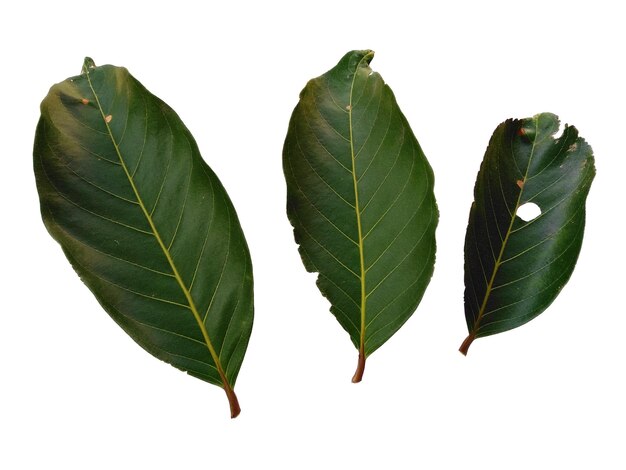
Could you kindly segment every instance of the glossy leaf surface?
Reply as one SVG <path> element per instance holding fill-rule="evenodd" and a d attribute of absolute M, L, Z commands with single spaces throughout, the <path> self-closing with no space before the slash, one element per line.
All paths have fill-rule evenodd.
<path fill-rule="evenodd" d="M 461 347 L 464 355 L 474 338 L 495 334 L 517 327 L 531 320 L 547 308 L 570 278 L 580 251 L 584 233 L 586 197 L 595 174 L 594 160 L 591 148 L 578 134 L 577 128 L 566 125 L 560 138 L 553 137 L 559 128 L 558 118 L 554 114 L 544 113 L 528 119 L 506 121 L 497 127 L 491 139 L 479 172 L 474 190 L 475 200 L 471 208 L 465 244 L 465 312 L 469 335 Z M 528 203 L 536 204 L 541 211 L 540 215 L 526 221 L 518 216 L 518 209 Z"/>
<path fill-rule="evenodd" d="M 317 283 L 320 290 L 331 302 L 331 310 L 359 351 L 359 362 L 353 381 L 361 380 L 366 358 L 392 336 L 414 312 L 432 276 L 435 256 L 435 232 L 438 216 L 433 190 L 433 173 L 391 90 L 369 65 L 374 55 L 372 51 L 351 51 L 335 67 L 323 75 L 310 81 L 301 93 L 299 102 L 292 114 L 283 152 L 283 166 L 288 188 L 287 209 L 306 270 L 319 273 Z"/>
<path fill-rule="evenodd" d="M 219 180 L 202 159 L 193 138 L 176 113 L 166 104 L 146 90 L 126 69 L 112 66 L 97 67 L 86 58 L 82 74 L 53 86 L 43 102 L 34 145 L 34 166 L 43 220 L 49 232 L 60 244 L 73 267 L 107 312 L 136 342 L 153 355 L 194 376 L 224 388 L 228 396 L 233 417 L 239 413 L 239 405 L 232 389 L 242 362 L 251 330 L 253 317 L 252 271 L 248 249 L 233 206 Z"/>

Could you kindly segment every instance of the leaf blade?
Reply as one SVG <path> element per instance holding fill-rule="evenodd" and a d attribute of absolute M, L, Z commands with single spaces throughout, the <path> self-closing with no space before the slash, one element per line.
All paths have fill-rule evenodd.
<path fill-rule="evenodd" d="M 438 214 L 432 188 L 434 179 L 430 167 L 390 89 L 378 74 L 369 68 L 373 51 L 352 51 L 344 56 L 334 68 L 307 84 L 292 115 L 283 151 L 283 164 L 288 191 L 287 210 L 306 270 L 319 273 L 317 283 L 320 290 L 331 302 L 331 310 L 359 351 L 359 361 L 353 381 L 361 380 L 366 358 L 392 336 L 410 316 L 418 305 L 433 272 L 435 245 L 434 235 Z"/>
<path fill-rule="evenodd" d="M 474 338 L 499 333 L 522 325 L 543 312 L 556 297 L 573 272 L 582 244 L 585 219 L 585 201 L 595 174 L 594 160 L 591 148 L 578 134 L 576 128 L 567 125 L 559 138 L 553 138 L 559 127 L 558 119 L 554 114 L 544 113 L 528 119 L 506 121 L 497 128 L 492 137 L 479 172 L 475 188 L 475 200 L 471 207 L 465 246 L 465 311 L 469 334 L 460 349 L 465 355 Z M 538 204 L 542 214 L 526 222 L 518 216 L 519 208 L 528 203 Z M 500 184 L 500 193 L 493 191 Z"/>
<path fill-rule="evenodd" d="M 97 67 L 87 58 L 82 74 L 55 85 L 42 103 L 42 116 L 38 125 L 34 148 L 34 167 L 44 223 L 53 237 L 60 243 L 69 261 L 108 313 L 132 338 L 153 355 L 195 376 L 224 388 L 231 404 L 231 416 L 236 416 L 240 410 L 233 388 L 251 332 L 253 311 L 251 263 L 247 246 L 233 207 L 221 183 L 202 159 L 192 136 L 173 110 L 149 92 L 123 68 L 109 66 Z"/>

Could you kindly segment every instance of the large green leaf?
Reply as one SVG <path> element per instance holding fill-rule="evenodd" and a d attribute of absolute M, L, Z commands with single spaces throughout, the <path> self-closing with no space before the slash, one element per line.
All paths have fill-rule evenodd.
<path fill-rule="evenodd" d="M 248 249 L 233 206 L 217 177 L 203 161 L 193 138 L 176 113 L 166 104 L 149 92 L 123 68 L 109 66 L 95 67 L 91 59 L 86 59 L 81 74 L 53 86 L 43 102 L 34 145 L 34 166 L 43 220 L 49 232 L 60 244 L 73 267 L 111 317 L 138 343 L 153 355 L 194 376 L 225 388 L 233 417 L 240 413 L 233 387 L 246 350 L 253 318 L 252 270 Z"/>
<path fill-rule="evenodd" d="M 359 350 L 359 362 L 353 381 L 361 381 L 366 358 L 395 333 L 412 314 L 420 301 L 432 275 L 435 256 L 435 232 L 438 216 L 433 190 L 433 173 L 391 90 L 369 66 L 374 54 L 370 51 L 352 51 L 345 55 L 335 67 L 323 75 L 310 81 L 301 93 L 299 102 L 292 114 L 283 152 L 283 164 L 287 185 L 287 210 L 304 265 L 310 272 L 319 272 L 317 283 L 320 290 L 331 302 L 331 310 Z"/>
<path fill-rule="evenodd" d="M 531 320 L 547 308 L 567 282 L 575 266 L 582 244 L 585 220 L 585 202 L 595 171 L 592 150 L 574 127 L 566 126 L 560 138 L 553 137 L 559 128 L 558 118 L 554 114 L 544 113 L 528 119 L 506 121 L 497 127 L 491 139 L 479 172 L 475 187 L 475 200 L 471 208 L 465 244 L 465 312 L 469 333 L 460 350 L 464 355 L 475 338 L 499 333 L 519 326 Z M 541 210 L 540 214 L 530 220 L 523 220 L 517 210 L 530 202 Z"/>

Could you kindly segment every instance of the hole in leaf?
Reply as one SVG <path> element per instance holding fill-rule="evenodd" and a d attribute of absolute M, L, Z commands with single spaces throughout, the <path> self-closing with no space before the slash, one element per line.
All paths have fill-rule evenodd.
<path fill-rule="evenodd" d="M 517 209 L 516 215 L 524 221 L 527 222 L 535 218 L 541 214 L 541 210 L 537 204 L 530 202 L 524 204 Z"/>
<path fill-rule="evenodd" d="M 554 139 L 556 139 L 560 138 L 564 131 L 565 127 L 564 125 L 560 123 L 559 126 L 558 130 L 556 132 L 553 136 Z"/>

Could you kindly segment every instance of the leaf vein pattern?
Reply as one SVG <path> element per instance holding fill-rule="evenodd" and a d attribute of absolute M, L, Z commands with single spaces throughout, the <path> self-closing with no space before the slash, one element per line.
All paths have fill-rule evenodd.
<path fill-rule="evenodd" d="M 238 295 L 237 300 L 232 310 L 227 326 L 224 336 L 224 340 L 220 346 L 218 353 L 218 357 L 222 357 L 222 352 L 232 324 L 236 313 L 240 303 L 241 295 Z M 247 272 L 248 266 L 246 262 L 238 289 L 240 293 L 244 285 Z M 227 362 L 226 369 L 226 373 L 228 376 L 228 366 L 230 361 Z M 240 335 L 239 344 L 243 331 Z"/>
<path fill-rule="evenodd" d="M 66 196 L 63 192 L 58 189 L 51 179 L 42 163 L 42 169 L 48 181 L 60 197 L 75 207 L 96 217 L 106 221 L 129 229 L 134 231 L 152 236 L 153 234 L 147 231 L 138 228 L 113 219 L 107 217 L 92 211 L 82 206 Z"/>
<path fill-rule="evenodd" d="M 228 218 L 227 224 L 228 226 L 228 243 L 224 260 L 216 286 L 212 294 L 204 315 L 202 319 L 203 324 L 205 324 L 212 307 L 218 291 L 219 291 L 226 267 L 228 263 L 230 257 L 231 241 L 231 213 L 227 201 L 224 201 L 227 208 Z"/>
<path fill-rule="evenodd" d="M 471 223 L 473 233 L 472 238 L 473 243 L 476 250 L 476 258 L 479 262 L 484 279 L 485 287 L 489 284 L 485 268 L 483 263 L 483 259 L 478 242 L 478 238 L 476 234 L 476 230 L 475 223 Z M 474 210 L 477 211 L 477 209 Z"/>
<path fill-rule="evenodd" d="M 547 263 L 538 269 L 526 275 L 511 281 L 493 287 L 492 291 L 515 284 L 536 274 L 549 267 L 563 256 L 578 240 L 577 238 L 582 230 L 582 223 L 581 226 L 577 232 L 575 236 L 572 237 L 572 241 L 555 257 Z"/>
<path fill-rule="evenodd" d="M 311 264 L 310 265 L 311 270 L 307 269 L 307 272 L 316 272 L 321 274 L 319 269 L 314 263 L 310 254 L 306 249 L 303 244 L 299 244 L 298 247 L 299 251 L 301 254 L 301 256 L 306 256 L 307 261 Z M 288 203 L 288 207 L 291 212 L 289 213 L 293 213 L 295 210 L 292 205 Z"/>
<path fill-rule="evenodd" d="M 189 164 L 190 166 L 186 182 L 185 195 L 178 219 L 176 227 L 171 239 L 167 247 L 169 251 L 173 245 L 175 240 L 184 215 L 185 211 L 190 190 L 191 182 L 191 176 L 193 171 L 194 165 L 193 156 L 191 146 L 188 139 L 187 140 L 188 147 L 189 153 Z"/>
<path fill-rule="evenodd" d="M 138 204 L 137 202 L 121 196 L 98 185 L 92 181 L 86 178 L 74 170 L 52 147 L 49 142 L 49 139 L 46 139 L 46 144 L 51 154 L 55 156 L 64 166 L 66 168 L 78 178 L 87 184 L 113 197 L 132 204 Z M 44 121 L 44 129 L 46 125 Z M 45 128 L 44 131 L 45 134 Z"/>
<path fill-rule="evenodd" d="M 401 266 L 422 242 L 427 231 L 424 231 L 420 237 L 414 245 L 409 251 L 398 263 L 393 269 L 389 272 L 367 293 L 366 297 L 370 297 L 397 269 Z M 432 212 L 429 221 L 429 226 L 432 219 Z"/>
<path fill-rule="evenodd" d="M 64 133 L 64 136 L 66 138 L 86 152 L 99 160 L 118 166 L 120 166 L 120 163 L 109 159 L 87 148 L 75 137 Z M 61 129 L 55 122 L 52 118 L 52 116 L 48 115 L 48 119 L 50 123 L 59 133 L 63 133 Z M 89 128 L 91 131 L 99 133 L 100 132 L 93 129 Z M 43 123 L 47 127 L 47 123 Z"/>
<path fill-rule="evenodd" d="M 467 273 L 469 277 L 469 282 L 475 303 L 476 303 L 475 308 L 472 313 L 473 313 L 473 319 L 475 320 L 477 314 L 480 308 L 480 304 L 479 297 L 476 291 L 476 281 L 475 281 L 471 270 L 467 270 Z M 470 304 L 472 308 L 474 305 Z"/>
<path fill-rule="evenodd" d="M 334 132 L 338 137 L 345 141 L 349 143 L 351 141 L 350 140 L 341 134 L 338 129 L 335 128 L 326 118 L 319 107 L 316 99 L 315 98 L 312 100 L 318 114 L 321 119 L 321 122 L 325 124 L 327 128 L 328 128 Z"/>
<path fill-rule="evenodd" d="M 509 208 L 507 199 L 505 194 L 501 176 L 502 176 L 500 171 L 497 171 L 498 180 L 503 203 L 510 217 L 514 216 L 513 215 L 513 214 L 510 208 Z M 498 226 L 498 230 L 500 234 L 500 239 L 502 240 L 503 238 L 500 231 L 499 224 Z"/>
<path fill-rule="evenodd" d="M 487 211 L 486 207 L 493 206 L 493 202 L 489 196 L 489 199 L 485 198 L 484 201 L 485 208 L 483 220 L 485 225 L 485 231 L 489 245 L 489 251 L 495 264 L 497 261 L 497 256 L 496 256 L 493 243 L 491 239 L 489 220 L 486 211 Z M 488 181 L 484 184 L 488 187 Z M 485 179 L 488 180 L 488 174 Z M 499 246 L 502 247 L 502 242 Z M 497 226 L 497 219 L 496 224 Z"/>
<path fill-rule="evenodd" d="M 555 204 L 547 209 L 543 211 L 539 215 L 517 228 L 511 231 L 512 234 L 523 230 L 532 225 L 536 222 L 544 218 L 548 215 L 555 209 L 568 200 L 573 193 L 571 192 L 567 194 Z"/>
<path fill-rule="evenodd" d="M 527 253 L 541 245 L 552 238 L 557 234 L 563 230 L 568 223 L 574 219 L 577 215 L 584 207 L 584 202 L 578 206 L 578 207 L 571 217 L 556 231 L 551 234 L 551 236 L 545 237 L 535 244 L 531 246 L 519 253 L 503 260 L 500 264 L 503 264 L 511 261 Z"/>
<path fill-rule="evenodd" d="M 372 123 L 367 135 L 360 146 L 356 152 L 355 156 L 355 160 L 358 160 L 361 154 L 361 152 L 365 147 L 371 137 L 373 131 L 376 126 L 376 123 L 380 112 L 380 108 L 382 101 L 382 93 L 378 93 L 379 97 L 377 105 L 376 114 L 370 119 Z M 363 112 L 357 121 L 352 126 L 357 126 L 360 121 L 362 121 L 367 113 Z M 373 98 L 372 96 L 365 107 L 365 110 L 367 110 L 371 101 Z M 391 122 L 391 117 L 388 123 L 387 130 L 388 132 Z M 383 139 L 378 148 L 382 145 Z M 363 175 L 362 175 L 357 179 L 361 179 Z M 391 111 L 393 114 L 393 106 Z M 387 133 L 386 131 L 385 136 L 386 138 Z M 368 170 L 366 169 L 363 173 L 364 173 Z"/>
<path fill-rule="evenodd" d="M 190 292 L 193 288 L 201 262 L 203 258 L 208 239 L 210 234 L 215 216 L 215 192 L 212 179 L 207 173 L 202 163 L 201 166 L 208 180 L 210 185 L 211 199 L 211 215 L 204 239 L 202 248 L 195 266 L 191 281 L 189 287 Z"/>
<path fill-rule="evenodd" d="M 73 259 L 76 264 L 80 266 L 83 270 L 96 278 L 112 286 L 124 291 L 147 299 L 152 300 L 159 302 L 173 305 L 182 308 L 189 309 L 189 306 L 181 303 L 136 291 L 127 287 L 123 286 L 108 279 L 102 276 L 96 272 L 90 269 L 80 262 L 74 257 Z"/>
<path fill-rule="evenodd" d="M 351 173 L 351 170 L 347 167 L 339 160 L 335 157 L 331 151 L 322 143 L 311 123 L 306 107 L 301 107 L 301 113 L 307 126 L 309 129 L 311 134 L 319 145 L 331 159 L 335 161 L 338 165 L 346 171 L 346 172 Z M 317 110 L 319 115 L 321 115 L 321 111 Z M 300 134 L 296 132 L 296 138 Z M 301 149 L 300 143 L 298 146 Z M 327 123 L 329 127 L 331 125 Z M 324 119 L 322 116 L 322 120 Z"/>
<path fill-rule="evenodd" d="M 170 142 L 169 153 L 169 157 L 160 186 L 158 193 L 153 206 L 149 213 L 149 217 L 152 218 L 156 210 L 162 194 L 169 171 L 171 163 L 174 157 L 174 153 L 173 149 L 174 145 L 174 135 L 169 120 L 168 120 L 162 107 L 159 107 L 160 112 L 168 126 L 169 142 Z"/>
<path fill-rule="evenodd" d="M 405 134 L 404 127 L 402 127 L 402 141 L 398 148 L 398 152 L 395 157 L 393 164 L 389 168 L 383 179 L 374 192 L 370 198 L 361 210 L 361 214 L 363 214 L 370 204 L 374 199 L 378 193 L 381 188 L 383 187 L 389 176 L 395 167 L 402 152 L 402 147 L 404 144 L 405 138 Z"/>
<path fill-rule="evenodd" d="M 567 135 L 565 135 L 565 132 L 560 139 L 557 140 L 561 141 L 561 145 L 562 144 L 554 158 L 547 164 L 537 173 L 533 175 L 530 175 L 527 179 L 527 181 L 531 180 L 537 177 L 543 173 L 546 170 L 551 167 L 554 162 L 559 158 L 566 146 L 567 139 L 563 138 Z"/>
<path fill-rule="evenodd" d="M 317 207 L 310 199 L 306 193 L 299 184 L 298 179 L 295 175 L 292 164 L 290 158 L 288 162 L 291 173 L 294 177 L 293 180 L 299 192 L 313 209 L 318 213 L 338 232 L 349 241 L 358 246 L 358 243 L 349 236 L 338 227 Z"/>
<path fill-rule="evenodd" d="M 487 178 L 487 186 L 489 195 L 489 199 L 493 217 L 496 223 L 495 224 L 500 242 L 503 242 L 503 238 L 496 212 L 495 207 L 493 192 L 491 182 L 491 178 Z M 508 207 L 505 200 L 504 204 L 508 212 Z M 500 172 L 497 172 L 499 176 Z M 511 214 L 510 212 L 509 210 L 509 214 Z"/>
<path fill-rule="evenodd" d="M 513 144 L 513 139 L 510 139 L 509 146 L 511 157 L 520 176 L 522 177 L 526 174 L 520 168 L 518 164 L 517 159 L 515 155 L 515 152 Z"/>
<path fill-rule="evenodd" d="M 534 292 L 530 295 L 526 297 L 506 305 L 488 311 L 483 314 L 483 320 L 487 316 L 489 316 L 495 313 L 504 309 L 509 308 L 513 306 L 538 296 L 556 284 L 560 283 L 563 277 L 569 275 L 568 270 L 564 270 L 562 274 L 550 283 L 544 286 L 544 288 Z M 510 317 L 506 319 L 502 320 L 497 320 L 491 321 L 487 323 L 482 324 L 481 327 L 489 325 L 502 321 L 510 321 L 527 315 L 522 315 L 517 317 Z M 477 331 L 481 328 L 479 327 Z"/>
<path fill-rule="evenodd" d="M 233 349 L 233 351 L 237 351 L 242 340 L 244 336 L 244 335 L 243 331 L 239 336 L 237 343 Z M 225 374 L 228 377 L 230 374 L 230 367 L 232 363 L 231 359 L 226 363 Z M 220 351 L 220 357 L 221 355 L 221 349 Z"/>
<path fill-rule="evenodd" d="M 398 233 L 394 238 L 385 248 L 380 254 L 372 263 L 371 265 L 366 268 L 366 272 L 370 270 L 386 253 L 393 245 L 413 220 L 419 212 L 424 203 L 427 198 L 427 192 L 429 188 L 428 187 L 424 194 L 424 196 L 421 200 L 416 209 Z"/>
<path fill-rule="evenodd" d="M 114 309 L 121 315 L 122 315 L 129 320 L 141 326 L 172 335 L 183 339 L 192 342 L 205 346 L 204 342 L 194 338 L 166 329 L 141 321 L 135 318 L 130 316 L 123 312 L 117 309 Z"/>
<path fill-rule="evenodd" d="M 350 97 L 350 101 L 351 109 L 353 109 L 360 106 L 361 100 L 365 94 L 365 90 L 367 86 L 367 82 L 369 79 L 369 73 L 366 77 L 365 82 L 360 87 L 360 93 L 357 100 L 355 102 L 353 92 L 356 81 L 357 76 L 360 71 L 360 64 L 364 61 L 361 60 L 354 73 L 352 83 Z"/>
<path fill-rule="evenodd" d="M 183 355 L 175 353 L 165 350 L 163 350 L 164 353 L 170 356 L 187 360 L 201 364 L 210 368 L 211 369 L 216 370 L 219 374 L 219 369 L 218 369 L 212 364 L 208 362 L 202 361 L 198 359 Z M 200 374 L 206 376 L 208 376 L 205 374 Z"/>
<path fill-rule="evenodd" d="M 392 107 L 388 121 L 387 127 L 384 135 L 373 156 L 371 157 L 369 162 L 362 174 L 358 178 L 358 182 L 362 179 L 368 171 L 374 161 L 379 154 L 381 148 L 387 136 L 390 129 L 394 111 Z M 358 158 L 365 145 L 364 143 L 359 150 L 359 151 L 355 157 L 355 159 Z M 367 139 L 369 139 L 373 129 L 373 126 L 368 135 Z M 404 129 L 403 131 L 403 137 L 404 135 Z"/>
<path fill-rule="evenodd" d="M 335 305 L 332 305 L 331 310 L 333 310 L 336 316 L 339 313 L 344 318 L 354 327 L 356 333 L 360 332 L 359 331 L 359 328 L 353 321 L 348 314 L 339 307 Z"/>
<path fill-rule="evenodd" d="M 324 83 L 327 91 L 327 93 L 333 103 L 336 107 L 338 109 L 347 114 L 348 110 L 346 109 L 338 103 L 331 91 L 327 80 L 323 80 Z"/>
<path fill-rule="evenodd" d="M 424 263 L 420 272 L 417 276 L 415 280 L 400 293 L 396 298 L 399 298 L 407 292 L 418 282 L 419 282 L 426 271 L 427 263 Z M 371 318 L 367 325 L 368 327 L 388 308 L 392 305 L 395 300 L 388 303 L 378 312 Z M 392 320 L 380 328 L 369 334 L 369 338 L 371 338 L 377 333 L 388 326 L 391 322 L 392 324 L 394 320 Z M 430 259 L 431 254 L 433 250 L 431 245 L 428 255 L 425 259 Z"/>
<path fill-rule="evenodd" d="M 127 127 L 130 114 L 130 106 L 127 106 L 125 120 L 123 129 L 120 137 L 118 141 L 118 145 L 121 146 L 123 141 L 126 134 Z M 126 92 L 127 102 L 130 103 L 130 90 L 128 86 L 125 87 Z M 115 95 L 114 99 L 113 104 L 117 98 Z"/>
<path fill-rule="evenodd" d="M 227 394 L 232 393 L 232 389 L 225 375 L 218 357 L 198 312 L 193 298 L 179 273 L 175 263 L 163 242 L 151 216 L 143 201 L 126 165 L 116 140 L 108 123 L 97 93 L 95 91 L 92 84 L 88 69 L 85 74 L 99 109 L 113 146 L 120 160 L 121 165 L 136 196 L 140 207 L 152 230 L 155 238 L 171 268 L 176 280 L 188 303 L 188 307 L 197 322 L 211 357 L 215 363 L 215 365 Z M 171 129 L 170 125 L 170 133 L 172 136 Z"/>
<path fill-rule="evenodd" d="M 147 323 L 142 322 L 113 307 L 113 309 L 118 315 L 122 316 L 129 321 L 141 326 L 178 336 L 184 339 L 204 345 L 204 343 L 193 338 L 183 335 L 164 329 L 159 328 L 154 326 Z M 161 348 L 159 348 L 161 353 L 164 354 L 175 357 L 179 357 L 185 359 L 189 359 L 194 361 L 205 365 L 212 369 L 217 371 L 215 365 L 206 362 L 180 355 L 175 354 L 171 352 Z M 203 373 L 202 372 L 203 377 L 211 377 Z M 198 373 L 200 372 L 194 371 Z"/>
<path fill-rule="evenodd" d="M 325 275 L 320 273 L 319 277 L 321 277 L 333 285 L 336 289 L 342 293 L 358 308 L 356 309 L 360 309 L 360 304 L 341 287 L 336 283 L 329 277 Z"/>
<path fill-rule="evenodd" d="M 567 172 L 563 172 L 558 178 L 554 180 L 548 185 L 547 185 L 540 191 L 527 200 L 527 202 L 531 202 L 533 201 L 540 195 L 547 190 L 551 188 L 559 182 L 565 177 L 570 175 L 573 171 L 569 171 Z"/>
<path fill-rule="evenodd" d="M 377 108 L 378 110 L 380 107 L 380 102 L 382 98 L 381 94 L 374 91 L 374 92 L 371 93 L 367 103 L 363 108 L 368 109 L 376 94 L 377 95 L 378 94 L 380 99 Z M 353 125 L 356 126 L 360 125 L 361 121 L 367 116 L 367 113 L 363 113 L 355 120 L 353 120 Z M 355 158 L 356 158 L 360 152 L 360 148 L 356 153 Z M 375 86 L 379 83 L 375 82 L 374 84 Z M 358 106 L 358 104 L 354 106 Z"/>
<path fill-rule="evenodd" d="M 136 267 L 162 276 L 174 278 L 173 274 L 164 272 L 150 268 L 146 266 L 124 259 L 109 253 L 105 252 L 94 247 L 77 238 L 72 237 L 54 218 L 54 214 L 50 214 L 50 216 L 55 222 L 56 227 L 77 243 L 88 249 L 115 260 L 118 261 L 129 264 Z"/>
<path fill-rule="evenodd" d="M 106 136 L 107 136 L 107 133 L 89 126 L 75 117 L 73 114 L 68 112 L 67 115 L 68 116 L 78 125 L 83 128 L 87 129 L 89 131 Z M 59 95 L 59 103 L 63 108 L 63 103 Z M 75 102 L 78 104 L 79 100 Z"/>
<path fill-rule="evenodd" d="M 300 226 L 310 239 L 314 242 L 342 267 L 347 271 L 356 277 L 360 279 L 360 276 L 351 269 L 345 264 L 335 255 L 329 250 L 308 231 L 295 210 L 293 213 L 298 220 Z"/>
<path fill-rule="evenodd" d="M 379 224 L 386 216 L 395 206 L 402 195 L 405 191 L 411 178 L 412 173 L 415 166 L 415 157 L 412 161 L 410 170 L 407 173 L 407 177 L 401 189 L 387 209 L 383 213 L 374 223 L 371 227 L 365 234 L 362 239 L 364 240 L 374 231 Z"/>
<path fill-rule="evenodd" d="M 131 174 L 132 177 L 134 178 L 143 158 L 145 150 L 145 146 L 147 141 L 148 119 L 148 108 L 147 103 L 145 97 L 143 93 L 139 93 L 142 99 L 144 106 L 144 134 L 141 148 L 137 162 Z M 138 88 L 138 85 L 135 84 L 135 87 Z"/>
<path fill-rule="evenodd" d="M 327 187 L 335 194 L 347 205 L 352 208 L 355 206 L 349 202 L 334 189 L 317 171 L 310 162 L 305 153 L 301 147 L 298 134 L 299 133 L 295 132 L 295 136 L 298 148 L 298 149 L 304 160 L 307 164 L 312 170 Z M 295 180 L 296 176 L 290 163 L 290 168 Z"/>

